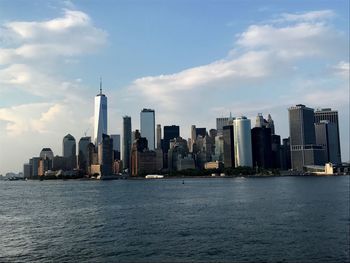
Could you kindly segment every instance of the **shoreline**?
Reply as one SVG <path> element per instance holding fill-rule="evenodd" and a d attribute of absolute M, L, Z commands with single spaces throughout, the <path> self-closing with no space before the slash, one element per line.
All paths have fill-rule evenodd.
<path fill-rule="evenodd" d="M 229 179 L 236 178 L 262 178 L 285 177 L 321 177 L 344 176 L 350 176 L 350 174 L 292 174 L 281 174 L 277 175 L 234 175 L 236 176 L 231 175 L 219 176 L 221 175 L 214 176 L 210 175 L 204 176 L 206 175 L 196 176 L 184 176 L 179 175 L 173 176 L 166 176 L 165 174 L 163 178 L 154 178 L 150 179 L 142 176 L 109 176 L 105 178 L 99 178 L 101 179 L 84 177 L 82 178 L 17 178 L 1 179 L 0 181 L 47 181 L 55 180 L 66 181 L 70 180 L 85 181 L 97 181 L 120 180 L 150 180 L 187 179 L 215 179 L 219 178 L 226 179 L 231 178 Z"/>

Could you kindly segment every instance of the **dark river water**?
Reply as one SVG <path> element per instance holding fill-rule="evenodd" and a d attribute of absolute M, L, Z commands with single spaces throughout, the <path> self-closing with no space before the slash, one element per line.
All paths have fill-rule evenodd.
<path fill-rule="evenodd" d="M 152 180 L 82 181 L 77 180 L 65 181 L 0 181 L 0 262 L 16 261 L 27 262 L 173 262 L 252 262 L 349 262 L 349 188 L 350 176 L 339 177 L 305 177 L 184 179 L 184 185 L 182 179 Z"/>

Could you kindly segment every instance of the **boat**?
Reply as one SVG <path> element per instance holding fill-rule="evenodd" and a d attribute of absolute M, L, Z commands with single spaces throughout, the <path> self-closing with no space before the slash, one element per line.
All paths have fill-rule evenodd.
<path fill-rule="evenodd" d="M 162 175 L 146 175 L 145 178 L 148 179 L 161 179 L 165 177 Z"/>

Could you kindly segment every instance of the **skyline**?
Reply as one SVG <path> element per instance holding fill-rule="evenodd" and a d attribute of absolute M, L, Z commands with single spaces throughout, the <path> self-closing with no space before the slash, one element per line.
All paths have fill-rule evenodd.
<path fill-rule="evenodd" d="M 329 107 L 339 112 L 343 162 L 349 160 L 349 56 L 348 1 L 332 3 L 310 1 L 305 4 L 286 1 L 281 4 L 267 2 L 263 5 L 254 1 L 248 10 L 247 4 L 240 1 L 215 3 L 210 1 L 200 4 L 194 1 L 189 2 L 189 7 L 183 2 L 135 2 L 131 3 L 123 2 L 98 5 L 97 1 L 67 1 L 63 4 L 55 1 L 16 2 L 23 4 L 27 13 L 23 14 L 12 1 L 1 1 L 0 6 L 0 97 L 0 111 L 1 149 L 14 149 L 0 152 L 0 175 L 10 171 L 19 172 L 29 156 L 36 156 L 43 147 L 50 147 L 55 154 L 59 153 L 63 136 L 70 132 L 77 140 L 88 130 L 87 135 L 92 136 L 93 128 L 93 98 L 98 92 L 99 75 L 103 77 L 103 89 L 109 101 L 108 116 L 108 134 L 122 134 L 123 115 L 131 116 L 133 130 L 140 129 L 139 114 L 142 108 L 153 108 L 156 113 L 156 124 L 181 126 L 181 137 L 190 138 L 190 126 L 194 124 L 200 127 L 215 128 L 216 117 L 228 116 L 231 111 L 234 116 L 244 115 L 253 120 L 259 112 L 266 115 L 270 112 L 275 122 L 276 132 L 284 138 L 289 136 L 288 107 L 300 103 L 315 108 Z M 46 11 L 45 15 L 33 9 L 39 5 Z M 204 10 L 202 15 L 195 10 L 199 5 Z M 230 9 L 234 15 L 228 14 Z"/>

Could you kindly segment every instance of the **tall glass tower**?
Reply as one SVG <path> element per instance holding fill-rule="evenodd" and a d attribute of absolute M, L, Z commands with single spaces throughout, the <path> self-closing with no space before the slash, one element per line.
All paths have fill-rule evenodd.
<path fill-rule="evenodd" d="M 107 98 L 102 92 L 102 82 L 100 79 L 100 93 L 95 96 L 95 102 L 94 123 L 94 135 L 93 137 L 96 148 L 98 144 L 102 142 L 102 134 L 107 134 Z"/>
<path fill-rule="evenodd" d="M 122 156 L 124 168 L 130 168 L 130 155 L 132 144 L 132 134 L 131 117 L 129 116 L 124 116 L 123 119 L 123 150 L 122 148 L 123 153 Z"/>
<path fill-rule="evenodd" d="M 250 119 L 245 118 L 247 117 L 241 116 L 243 117 L 238 117 L 233 121 L 234 125 L 234 133 L 233 131 L 234 139 L 234 149 L 235 167 L 242 166 L 247 166 L 252 167 L 252 157 L 251 134 L 251 123 Z"/>
<path fill-rule="evenodd" d="M 155 148 L 155 111 L 152 109 L 143 109 L 140 114 L 140 118 L 141 126 L 140 124 L 141 130 L 141 136 L 146 138 L 148 142 L 148 146 L 149 150 L 154 150 Z"/>

